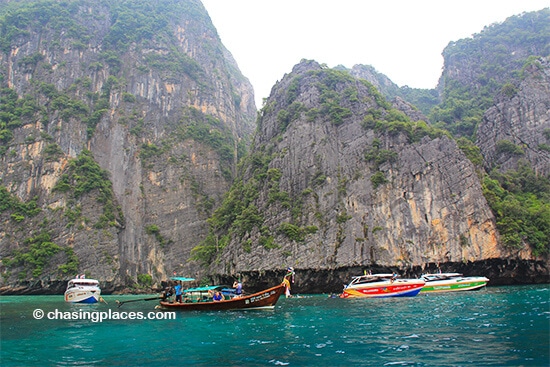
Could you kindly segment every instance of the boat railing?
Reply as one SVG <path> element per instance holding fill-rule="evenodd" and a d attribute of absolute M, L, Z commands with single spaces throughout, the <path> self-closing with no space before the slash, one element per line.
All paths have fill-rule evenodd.
<path fill-rule="evenodd" d="M 421 278 L 428 281 L 445 280 L 457 278 L 462 278 L 464 274 L 458 273 L 438 273 L 436 274 L 422 274 Z"/>
<path fill-rule="evenodd" d="M 375 282 L 394 279 L 397 278 L 397 275 L 391 274 L 387 273 L 389 274 L 369 274 L 358 276 L 354 276 L 351 281 L 349 285 L 362 284 L 372 283 Z"/>

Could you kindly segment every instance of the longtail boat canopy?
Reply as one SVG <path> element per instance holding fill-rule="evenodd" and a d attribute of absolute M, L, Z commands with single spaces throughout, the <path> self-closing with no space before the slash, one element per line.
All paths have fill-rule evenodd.
<path fill-rule="evenodd" d="M 169 279 L 177 281 L 192 281 L 196 280 L 194 278 L 180 277 L 172 277 Z"/>

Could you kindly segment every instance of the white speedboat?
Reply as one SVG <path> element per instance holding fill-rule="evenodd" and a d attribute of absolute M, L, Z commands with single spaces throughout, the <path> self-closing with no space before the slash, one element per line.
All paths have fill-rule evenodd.
<path fill-rule="evenodd" d="M 99 282 L 94 279 L 76 278 L 69 281 L 64 296 L 66 302 L 75 303 L 96 303 L 100 301 L 101 297 L 101 290 L 99 286 Z"/>
<path fill-rule="evenodd" d="M 489 278 L 478 276 L 472 276 L 466 277 L 459 273 L 436 273 L 432 274 L 425 274 L 420 277 L 425 281 L 426 285 L 422 288 L 421 292 L 424 293 L 447 292 L 451 292 L 473 290 L 479 289 L 486 286 L 489 281 Z"/>
<path fill-rule="evenodd" d="M 357 276 L 353 277 L 351 282 L 344 288 L 343 292 L 340 296 L 341 298 L 364 297 L 376 298 L 385 297 L 405 297 L 416 296 L 425 284 L 424 280 L 418 279 L 399 279 L 396 274 L 366 274 L 368 275 Z"/>

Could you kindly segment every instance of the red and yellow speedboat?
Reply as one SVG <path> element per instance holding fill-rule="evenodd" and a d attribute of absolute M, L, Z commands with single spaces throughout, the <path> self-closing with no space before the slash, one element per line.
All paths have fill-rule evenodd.
<path fill-rule="evenodd" d="M 368 275 L 357 276 L 353 277 L 351 282 L 345 286 L 343 292 L 340 296 L 342 298 L 365 297 L 371 298 L 392 297 L 408 297 L 417 295 L 425 284 L 424 280 L 418 279 L 398 279 L 397 274 L 366 274 Z"/>

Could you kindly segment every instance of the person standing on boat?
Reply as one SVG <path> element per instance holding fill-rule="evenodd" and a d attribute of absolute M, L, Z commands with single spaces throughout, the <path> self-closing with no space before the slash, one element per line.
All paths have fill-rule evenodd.
<path fill-rule="evenodd" d="M 236 297 L 241 297 L 242 293 L 242 284 L 241 282 L 236 280 L 233 284 L 233 288 L 235 288 L 235 291 Z"/>
<path fill-rule="evenodd" d="M 293 284 L 294 282 L 294 270 L 292 267 L 288 267 L 290 268 L 287 268 L 287 274 L 284 276 L 283 283 L 285 287 L 285 295 L 287 298 L 291 297 L 290 288 L 291 290 L 291 280 Z"/>
<path fill-rule="evenodd" d="M 175 298 L 176 302 L 181 303 L 182 301 L 182 286 L 180 281 L 179 280 L 174 288 L 175 292 Z"/>

